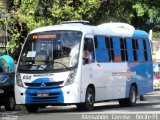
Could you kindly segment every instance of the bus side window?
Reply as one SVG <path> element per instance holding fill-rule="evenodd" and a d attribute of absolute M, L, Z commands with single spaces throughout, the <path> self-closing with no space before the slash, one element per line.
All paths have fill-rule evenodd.
<path fill-rule="evenodd" d="M 120 43 L 120 39 L 117 37 L 113 37 L 113 45 L 114 53 L 114 57 L 113 61 L 117 62 L 121 62 L 122 60 L 121 54 Z"/>
<path fill-rule="evenodd" d="M 91 63 L 95 61 L 95 57 L 94 50 L 93 39 L 91 38 L 85 38 L 84 41 L 84 62 L 82 63 L 86 64 Z"/>
<path fill-rule="evenodd" d="M 146 61 L 148 61 L 148 57 L 147 50 L 146 41 L 147 40 L 143 39 L 144 51 L 145 62 Z"/>
<path fill-rule="evenodd" d="M 107 52 L 108 62 L 112 61 L 111 60 L 111 48 L 110 39 L 112 38 L 106 37 L 105 36 L 105 41 Z"/>
<path fill-rule="evenodd" d="M 109 38 L 105 38 L 104 36 L 96 36 L 95 39 L 95 49 L 97 62 L 109 62 L 110 60 L 110 56 L 109 53 L 110 55 L 109 50 Z"/>
<path fill-rule="evenodd" d="M 113 39 L 111 37 L 109 41 L 110 41 L 110 52 L 111 60 L 114 61 L 114 54 L 113 43 Z"/>
<path fill-rule="evenodd" d="M 152 61 L 152 60 L 151 57 L 152 59 L 151 52 L 150 48 L 151 50 L 150 46 L 149 39 L 144 40 L 146 41 L 147 52 L 148 60 L 148 61 Z"/>
<path fill-rule="evenodd" d="M 128 56 L 126 46 L 126 39 L 124 38 L 125 39 L 121 38 L 120 39 L 120 43 L 121 53 L 122 61 L 126 61 L 124 60 L 128 61 Z"/>
<path fill-rule="evenodd" d="M 143 40 L 141 39 L 139 39 L 137 40 L 138 44 L 138 48 L 137 52 L 138 56 L 138 61 L 140 62 L 144 62 L 144 49 Z"/>
<path fill-rule="evenodd" d="M 130 38 L 126 38 L 126 47 L 127 51 L 128 59 L 129 62 L 133 62 L 134 61 L 133 48 L 132 43 L 132 39 Z"/>
<path fill-rule="evenodd" d="M 138 57 L 137 59 L 137 52 L 138 46 L 137 39 L 132 39 L 132 45 L 133 51 L 134 61 L 137 61 Z"/>

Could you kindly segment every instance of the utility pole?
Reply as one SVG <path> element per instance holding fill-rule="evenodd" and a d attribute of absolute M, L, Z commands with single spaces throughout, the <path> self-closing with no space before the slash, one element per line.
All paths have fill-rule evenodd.
<path fill-rule="evenodd" d="M 5 8 L 0 11 L 0 15 L 3 19 L 4 18 L 5 32 L 5 41 L 6 45 L 5 45 L 7 53 L 7 56 L 9 54 L 8 50 L 6 46 L 8 42 L 8 29 L 7 20 L 10 16 L 10 15 L 7 11 L 7 4 L 8 0 L 4 0 L 5 4 L 4 2 L 5 6 Z"/>
<path fill-rule="evenodd" d="M 149 40 L 152 41 L 153 37 L 152 35 L 153 33 L 151 29 L 149 32 Z"/>
<path fill-rule="evenodd" d="M 8 42 L 8 34 L 7 29 L 8 31 L 7 24 L 7 16 L 8 18 L 7 11 L 7 0 L 5 0 L 5 10 L 6 8 L 5 13 L 5 27 L 6 31 L 5 29 L 6 39 L 7 44 Z M 9 55 L 8 48 L 6 46 L 7 54 L 8 55 Z"/>

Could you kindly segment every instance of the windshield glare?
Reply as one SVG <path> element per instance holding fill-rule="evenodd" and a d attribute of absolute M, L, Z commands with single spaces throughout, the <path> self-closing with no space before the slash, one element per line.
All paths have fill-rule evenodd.
<path fill-rule="evenodd" d="M 82 35 L 82 32 L 78 31 L 48 31 L 50 32 L 45 32 L 30 34 L 27 39 L 21 54 L 20 58 L 19 67 L 17 68 L 24 70 L 47 70 L 64 69 L 68 69 L 75 66 L 77 64 L 78 60 L 80 43 Z"/>

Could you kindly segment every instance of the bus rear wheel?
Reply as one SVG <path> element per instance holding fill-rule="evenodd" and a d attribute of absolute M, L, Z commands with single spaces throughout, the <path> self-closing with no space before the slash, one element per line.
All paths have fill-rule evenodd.
<path fill-rule="evenodd" d="M 127 98 L 127 102 L 128 106 L 133 107 L 131 106 L 135 106 L 137 99 L 137 90 L 135 86 L 131 86 L 129 94 L 129 98 Z"/>
<path fill-rule="evenodd" d="M 92 111 L 94 107 L 95 95 L 94 90 L 92 88 L 88 88 L 86 92 L 85 103 L 83 103 L 77 104 L 77 109 L 79 110 Z"/>
<path fill-rule="evenodd" d="M 117 100 L 119 101 L 119 105 L 122 107 L 127 107 L 125 106 L 130 107 L 135 106 L 137 99 L 137 90 L 135 86 L 131 86 L 129 94 L 129 97 L 128 98 Z"/>

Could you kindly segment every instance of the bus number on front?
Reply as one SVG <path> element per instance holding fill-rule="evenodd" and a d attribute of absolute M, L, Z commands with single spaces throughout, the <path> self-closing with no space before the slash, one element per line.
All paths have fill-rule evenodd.
<path fill-rule="evenodd" d="M 25 80 L 30 80 L 31 79 L 31 75 L 24 75 L 23 78 Z"/>

